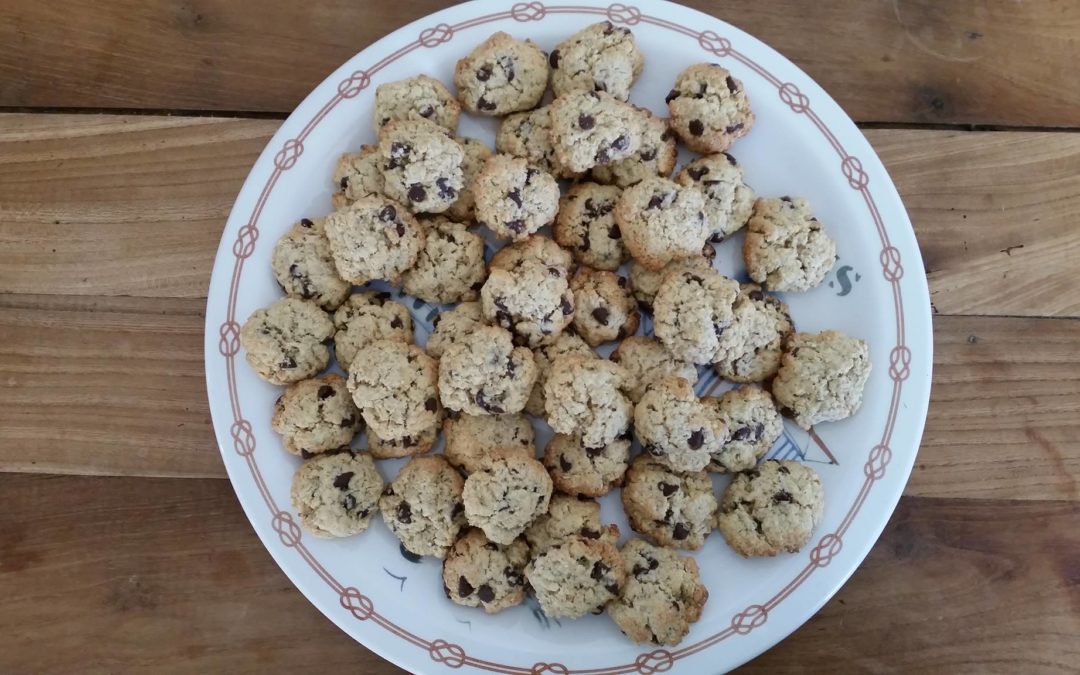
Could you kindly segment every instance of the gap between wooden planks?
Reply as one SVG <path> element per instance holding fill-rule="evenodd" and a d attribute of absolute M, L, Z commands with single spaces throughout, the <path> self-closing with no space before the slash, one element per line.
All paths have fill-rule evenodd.
<path fill-rule="evenodd" d="M 293 671 L 311 666 L 379 674 L 401 672 L 340 632 L 298 593 L 261 546 L 225 481 L 0 475 L 5 508 L 0 511 L 0 590 L 6 610 L 0 614 L 0 672 L 118 672 L 180 664 L 199 672 Z M 872 552 L 842 589 L 817 615 L 785 641 L 749 665 L 749 672 L 1002 672 L 1071 673 L 1080 657 L 1080 547 L 1080 503 L 1059 501 L 1029 502 L 905 498 Z M 394 571 L 412 585 L 425 580 L 400 558 Z"/>
<path fill-rule="evenodd" d="M 147 108 L 188 110 L 289 111 L 331 71 L 381 36 L 447 5 L 439 0 L 403 0 L 381 3 L 328 0 L 294 3 L 281 0 L 260 3 L 258 12 L 230 0 L 175 2 L 5 0 L 0 17 L 0 57 L 0 106 Z M 1080 49 L 1080 3 L 1058 0 L 950 0 L 835 1 L 827 3 L 780 0 L 764 3 L 753 0 L 685 0 L 687 4 L 725 20 L 777 48 L 816 79 L 857 121 L 923 123 L 972 123 L 1055 127 L 1080 126 Z M 463 32 L 455 39 L 468 44 L 478 43 L 491 31 L 484 26 Z"/>
<path fill-rule="evenodd" d="M 122 116 L 0 115 L 0 290 L 11 293 L 204 297 L 223 225 L 244 177 L 280 122 L 269 120 Z M 939 313 L 1046 316 L 1080 316 L 1080 239 L 1076 235 L 1076 213 L 1080 212 L 1080 134 L 1063 133 L 872 130 L 866 132 L 895 180 L 914 223 L 926 263 L 934 307 Z"/>
<path fill-rule="evenodd" d="M 0 344 L 0 471 L 200 477 L 221 477 L 225 474 L 213 435 L 203 376 L 203 300 L 0 295 L 0 322 L 6 337 Z M 1080 500 L 1080 320 L 937 316 L 935 322 L 935 368 L 930 413 L 918 460 L 906 492 L 910 495 L 975 498 Z"/>

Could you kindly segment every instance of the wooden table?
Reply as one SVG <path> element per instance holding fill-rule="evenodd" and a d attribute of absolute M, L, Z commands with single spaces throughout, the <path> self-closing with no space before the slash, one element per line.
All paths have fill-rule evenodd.
<path fill-rule="evenodd" d="M 175 670 L 210 672 L 299 670 L 315 664 L 336 672 L 399 672 L 332 626 L 295 590 L 264 550 L 239 509 L 215 446 L 203 385 L 202 346 L 204 300 L 218 237 L 243 177 L 283 117 L 326 73 L 384 33 L 438 8 L 436 0 L 262 2 L 257 9 L 231 0 L 5 0 L 0 13 L 0 478 L 0 673 Z M 930 280 L 936 337 L 933 401 L 918 464 L 890 525 L 864 564 L 818 616 L 745 669 L 771 673 L 805 671 L 1077 672 L 1080 665 L 1080 177 L 1080 3 L 1073 0 L 833 0 L 821 4 L 792 0 L 696 0 L 693 4 L 722 16 L 784 52 L 820 82 L 860 124 L 890 170 L 915 223 Z"/>

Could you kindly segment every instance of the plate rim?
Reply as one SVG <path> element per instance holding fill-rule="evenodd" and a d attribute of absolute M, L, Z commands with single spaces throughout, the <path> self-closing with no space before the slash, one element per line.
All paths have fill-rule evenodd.
<path fill-rule="evenodd" d="M 586 13 L 631 27 L 645 21 L 696 38 L 702 48 L 720 58 L 734 57 L 775 85 L 782 101 L 796 114 L 811 117 L 842 157 L 841 168 L 851 187 L 863 193 L 882 237 L 882 271 L 893 286 L 898 314 L 898 342 L 889 355 L 894 388 L 893 403 L 885 431 L 895 422 L 904 381 L 916 387 L 914 419 L 910 460 L 896 467 L 904 477 L 891 482 L 876 522 L 869 527 L 848 568 L 831 582 L 826 592 L 777 619 L 784 625 L 776 639 L 758 642 L 730 664 L 733 668 L 768 650 L 812 617 L 860 566 L 894 512 L 917 456 L 928 410 L 933 360 L 933 323 L 924 268 L 912 225 L 894 184 L 873 148 L 838 104 L 799 67 L 765 43 L 718 18 L 695 9 L 658 0 L 639 0 L 634 4 L 563 5 L 521 1 L 509 7 L 497 0 L 475 0 L 432 13 L 393 31 L 354 55 L 313 89 L 282 124 L 257 159 L 242 186 L 226 223 L 215 259 L 207 300 L 204 356 L 208 397 L 218 445 L 235 493 L 255 531 L 275 562 L 312 604 L 349 635 L 383 657 L 405 668 L 421 667 L 415 648 L 408 654 L 381 639 L 363 639 L 345 624 L 350 618 L 316 600 L 316 591 L 292 568 L 298 562 L 284 557 L 293 548 L 306 560 L 314 557 L 300 545 L 300 529 L 287 510 L 272 511 L 272 529 L 268 533 L 254 505 L 242 497 L 235 457 L 242 457 L 258 483 L 250 424 L 245 421 L 233 394 L 239 330 L 234 311 L 240 274 L 258 239 L 257 218 L 278 175 L 292 167 L 303 152 L 303 139 L 336 103 L 357 95 L 371 84 L 371 74 L 408 52 L 402 47 L 370 68 L 352 71 L 352 65 L 369 52 L 379 52 L 408 32 L 420 36 L 408 44 L 414 47 L 434 47 L 451 40 L 455 32 L 488 22 L 510 19 L 521 22 L 541 20 L 549 13 Z M 497 672 L 575 672 L 558 663 L 537 663 L 533 667 L 499 664 L 468 656 L 461 647 L 442 640 L 427 641 L 378 616 L 365 596 L 352 587 L 337 591 L 343 608 L 362 621 L 369 619 L 428 652 L 430 659 L 422 666 L 456 668 L 467 665 Z M 764 605 L 752 605 L 734 617 L 727 630 L 676 650 L 645 647 L 635 663 L 593 669 L 588 672 L 659 672 L 673 667 L 678 660 L 705 651 L 730 635 L 745 635 L 766 622 L 773 597 Z M 816 532 L 805 579 L 818 567 L 827 566 L 875 481 L 883 477 L 892 452 L 886 443 L 875 446 L 864 468 L 867 483 L 839 527 L 840 537 L 830 540 L 835 533 Z M 778 60 L 800 77 L 799 84 L 781 81 L 731 45 L 715 28 Z M 234 417 L 226 423 L 218 417 L 221 392 L 213 385 L 222 375 L 212 364 L 224 355 Z M 227 266 L 233 265 L 227 321 L 213 323 Z M 641 8 L 692 15 L 705 30 L 697 31 L 643 12 Z M 909 335 L 904 329 L 903 312 L 915 309 L 927 330 Z M 888 229 L 869 189 L 869 172 L 885 178 L 873 188 L 876 196 L 890 208 Z M 469 11 L 502 8 L 502 12 L 450 24 L 442 20 Z M 249 200 L 262 179 L 266 183 L 249 219 L 237 212 Z M 926 357 L 920 377 L 911 379 L 912 343 Z M 817 115 L 823 108 L 847 138 L 845 147 Z M 337 88 L 331 104 L 319 105 L 330 87 Z M 900 281 L 913 285 L 906 299 L 900 291 Z M 296 126 L 312 111 L 311 120 L 294 136 Z M 904 266 L 898 243 L 916 255 L 903 257 Z M 774 604 L 778 604 L 799 587 L 797 583 Z M 269 163 L 275 170 L 263 177 Z M 236 240 L 227 236 L 236 227 Z"/>

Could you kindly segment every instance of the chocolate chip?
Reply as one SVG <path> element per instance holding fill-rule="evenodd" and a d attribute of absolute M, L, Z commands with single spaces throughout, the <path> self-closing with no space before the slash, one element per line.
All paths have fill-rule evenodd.
<path fill-rule="evenodd" d="M 438 189 L 439 196 L 444 199 L 452 199 L 456 197 L 457 191 L 451 186 L 450 186 L 447 178 L 441 177 L 436 180 L 436 185 Z"/>
<path fill-rule="evenodd" d="M 314 227 L 314 223 L 310 219 L 304 218 L 300 222 L 301 226 L 305 228 L 310 228 Z M 347 181 L 347 177 L 343 177 L 343 181 Z"/>
<path fill-rule="evenodd" d="M 615 29 L 613 25 L 610 21 L 605 21 L 604 26 L 603 35 L 610 35 Z"/>
<path fill-rule="evenodd" d="M 497 108 L 497 104 L 487 101 L 482 95 L 477 102 L 477 107 L 479 110 L 492 111 Z"/>
<path fill-rule="evenodd" d="M 519 189 L 515 188 L 507 193 L 507 198 L 514 202 L 516 206 L 521 207 L 523 202 L 522 201 L 521 193 Z"/>
<path fill-rule="evenodd" d="M 626 150 L 629 146 L 629 139 L 624 135 L 620 135 L 611 142 L 611 147 L 617 150 L 622 151 Z"/>
<path fill-rule="evenodd" d="M 610 163 L 611 159 L 610 155 L 606 149 L 600 149 L 596 154 L 594 158 L 598 164 L 606 164 Z"/>
<path fill-rule="evenodd" d="M 698 429 L 691 433 L 688 439 L 688 445 L 690 449 L 695 450 L 700 449 L 704 442 L 704 434 L 702 429 Z"/>
<path fill-rule="evenodd" d="M 651 210 L 660 208 L 663 204 L 664 197 L 661 195 L 655 195 L 651 197 L 646 207 L 646 210 Z"/>
<path fill-rule="evenodd" d="M 689 536 L 690 532 L 686 524 L 680 522 L 675 525 L 673 529 L 673 539 L 678 541 L 685 540 Z"/>
<path fill-rule="evenodd" d="M 425 402 L 425 409 L 432 412 L 437 411 L 438 407 L 438 401 L 433 397 L 429 397 Z"/>
<path fill-rule="evenodd" d="M 688 129 L 691 134 L 695 136 L 701 136 L 704 131 L 704 126 L 700 119 L 692 119 L 688 125 Z"/>
<path fill-rule="evenodd" d="M 485 65 L 476 71 L 475 75 L 478 81 L 487 81 L 492 74 L 492 69 L 489 65 Z"/>
<path fill-rule="evenodd" d="M 390 327 L 397 329 L 403 328 L 403 323 L 400 318 L 395 316 L 390 323 Z"/>
<path fill-rule="evenodd" d="M 343 472 L 335 477 L 333 484 L 334 487 L 342 490 L 348 489 L 350 480 L 354 476 L 354 472 Z"/>
<path fill-rule="evenodd" d="M 709 172 L 709 168 L 704 166 L 700 167 L 694 167 L 687 170 L 688 175 L 694 180 L 697 181 L 701 179 L 705 175 Z"/>
<path fill-rule="evenodd" d="M 571 470 L 573 465 L 567 460 L 565 456 L 559 456 L 559 464 L 562 471 L 567 472 Z"/>
<path fill-rule="evenodd" d="M 503 69 L 508 82 L 514 81 L 515 77 L 514 60 L 509 56 L 503 56 L 498 58 L 498 62 Z"/>
<path fill-rule="evenodd" d="M 493 601 L 495 598 L 495 593 L 489 584 L 482 584 L 477 590 L 478 597 L 482 602 L 487 603 Z"/>
<path fill-rule="evenodd" d="M 400 237 L 404 237 L 406 233 L 406 229 L 403 223 L 398 223 L 395 228 L 396 233 Z"/>
<path fill-rule="evenodd" d="M 550 53 L 549 58 L 549 63 L 552 69 L 558 68 L 559 61 L 560 57 L 560 53 L 557 48 Z"/>
<path fill-rule="evenodd" d="M 764 293 L 760 290 L 753 290 L 748 293 L 748 297 L 753 301 L 764 301 L 765 297 Z"/>
<path fill-rule="evenodd" d="M 518 234 L 522 233 L 525 229 L 525 225 L 524 220 L 520 219 L 515 219 L 507 222 L 506 227 L 511 231 Z"/>
<path fill-rule="evenodd" d="M 603 307 L 597 307 L 592 312 L 592 316 L 600 325 L 607 326 L 610 314 L 609 310 Z"/>
<path fill-rule="evenodd" d="M 310 459 L 316 455 L 304 449 L 300 449 L 300 455 L 302 459 Z"/>
<path fill-rule="evenodd" d="M 317 395 L 318 399 L 323 400 L 330 397 L 335 395 L 336 391 L 332 386 L 328 385 L 323 385 L 318 388 Z"/>
<path fill-rule="evenodd" d="M 734 133 L 740 130 L 744 127 L 744 123 L 736 123 L 725 128 L 725 133 L 730 134 Z"/>
<path fill-rule="evenodd" d="M 594 458 L 598 456 L 603 453 L 604 447 L 586 447 L 585 450 L 586 455 L 590 458 Z"/>
<path fill-rule="evenodd" d="M 610 571 L 610 567 L 601 561 L 597 561 L 593 565 L 590 576 L 594 580 L 600 580 Z"/>
<path fill-rule="evenodd" d="M 501 310 L 497 310 L 495 318 L 497 323 L 504 327 L 509 328 L 512 324 L 512 317 L 509 312 Z"/>
<path fill-rule="evenodd" d="M 592 129 L 595 125 L 595 119 L 590 115 L 585 113 L 579 114 L 578 124 L 581 129 L 586 130 Z"/>
<path fill-rule="evenodd" d="M 346 511 L 351 511 L 356 508 L 356 504 L 357 505 L 355 496 L 350 493 L 345 495 L 342 503 Z"/>
<path fill-rule="evenodd" d="M 731 434 L 731 440 L 736 441 L 744 441 L 750 438 L 752 431 L 749 427 L 741 427 Z"/>
<path fill-rule="evenodd" d="M 561 310 L 564 315 L 571 315 L 574 311 L 574 306 L 571 300 L 567 297 L 563 297 L 561 301 L 560 306 Z"/>
<path fill-rule="evenodd" d="M 679 487 L 677 484 L 668 483 L 663 481 L 659 481 L 657 485 L 663 496 L 668 497 L 678 491 Z"/>
<path fill-rule="evenodd" d="M 795 418 L 795 412 L 791 408 L 784 406 L 780 406 L 782 407 L 778 407 L 778 412 L 784 417 L 791 418 Z"/>
<path fill-rule="evenodd" d="M 290 356 L 287 356 L 279 363 L 279 367 L 287 369 L 296 368 L 297 364 L 294 358 Z"/>
<path fill-rule="evenodd" d="M 786 475 L 790 474 L 790 470 L 785 466 L 781 463 L 777 468 L 778 472 Z"/>
<path fill-rule="evenodd" d="M 655 158 L 657 153 L 655 148 L 650 148 L 640 152 L 639 155 L 642 161 L 651 161 Z"/>
<path fill-rule="evenodd" d="M 408 502 L 403 502 L 396 508 L 396 519 L 402 523 L 407 524 L 412 523 L 412 514 L 411 507 Z"/>
<path fill-rule="evenodd" d="M 779 490 L 774 494 L 773 499 L 774 503 L 787 502 L 793 502 L 793 497 L 790 493 L 785 490 Z"/>
<path fill-rule="evenodd" d="M 434 113 L 434 107 L 430 105 L 424 105 L 418 110 L 418 114 L 423 118 L 427 118 L 431 117 Z"/>
<path fill-rule="evenodd" d="M 548 267 L 549 275 L 555 278 L 559 278 L 563 275 L 560 269 L 556 267 Z"/>
<path fill-rule="evenodd" d="M 609 227 L 608 233 L 609 239 L 621 239 L 621 231 L 618 225 L 616 224 Z"/>
<path fill-rule="evenodd" d="M 473 587 L 464 576 L 460 576 L 458 584 L 458 595 L 463 598 L 471 595 L 474 591 Z"/>
<path fill-rule="evenodd" d="M 530 185 L 532 180 L 535 176 L 539 175 L 539 171 L 529 166 L 526 170 L 525 184 L 526 186 Z"/>
<path fill-rule="evenodd" d="M 671 89 L 665 98 L 665 103 L 669 103 L 680 95 L 675 89 Z"/>
<path fill-rule="evenodd" d="M 423 202 L 426 198 L 426 191 L 423 186 L 418 183 L 414 183 L 410 187 L 407 194 L 407 198 L 412 202 Z"/>
<path fill-rule="evenodd" d="M 605 586 L 606 590 L 613 595 L 617 596 L 620 591 L 620 586 L 616 583 L 612 583 Z"/>
<path fill-rule="evenodd" d="M 725 152 L 721 154 L 723 154 L 731 165 L 733 166 L 737 166 L 737 162 L 736 159 L 730 154 Z"/>
<path fill-rule="evenodd" d="M 726 78 L 726 84 L 729 91 L 733 94 L 738 91 L 738 87 L 736 82 L 732 76 L 728 75 Z"/>
<path fill-rule="evenodd" d="M 496 404 L 487 401 L 483 390 L 479 390 L 475 396 L 475 404 L 487 412 L 493 414 L 502 414 L 506 411 L 504 408 Z"/>
<path fill-rule="evenodd" d="M 520 586 L 524 584 L 524 579 L 521 573 L 512 567 L 508 566 L 503 569 L 504 576 L 510 586 Z"/>
<path fill-rule="evenodd" d="M 391 205 L 387 205 L 381 209 L 378 215 L 379 220 L 383 222 L 391 222 L 395 220 L 397 216 L 397 213 L 395 207 Z"/>

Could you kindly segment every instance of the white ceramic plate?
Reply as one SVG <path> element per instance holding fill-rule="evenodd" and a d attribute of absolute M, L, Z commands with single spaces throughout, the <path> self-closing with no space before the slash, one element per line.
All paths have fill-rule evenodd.
<path fill-rule="evenodd" d="M 924 269 L 909 220 L 885 169 L 855 125 L 817 84 L 773 49 L 716 18 L 660 0 L 642 0 L 632 5 L 511 3 L 480 0 L 446 9 L 400 29 L 359 53 L 320 84 L 284 123 L 255 164 L 238 197 L 222 237 L 209 292 L 205 334 L 207 385 L 217 437 L 232 484 L 255 530 L 280 566 L 312 603 L 351 636 L 397 664 L 416 672 L 591 673 L 719 672 L 739 665 L 781 640 L 819 609 L 858 566 L 887 522 L 913 466 L 925 419 L 930 389 L 932 330 Z M 839 260 L 826 282 L 812 292 L 785 296 L 800 331 L 835 328 L 868 341 L 873 365 L 862 408 L 852 419 L 822 426 L 809 436 L 790 424 L 769 457 L 797 458 L 810 463 L 822 476 L 827 497 L 823 522 L 804 551 L 771 559 L 741 560 L 715 532 L 696 555 L 711 596 L 701 619 L 680 646 L 668 649 L 630 643 L 605 615 L 564 622 L 546 620 L 533 600 L 494 616 L 455 605 L 444 598 L 438 560 L 409 560 L 378 517 L 362 536 L 336 541 L 321 540 L 302 532 L 289 501 L 290 480 L 299 460 L 284 452 L 268 421 L 279 389 L 259 380 L 240 354 L 238 329 L 251 312 L 280 297 L 268 263 L 273 244 L 297 219 L 329 212 L 333 164 L 342 152 L 374 140 L 371 119 L 376 85 L 425 72 L 450 84 L 454 62 L 497 29 L 534 40 L 546 50 L 585 25 L 605 19 L 632 28 L 646 58 L 645 72 L 633 89 L 632 101 L 664 114 L 664 97 L 679 71 L 694 62 L 720 62 L 746 84 L 757 120 L 753 131 L 732 148 L 759 195 L 805 195 L 838 244 Z M 741 235 L 719 246 L 717 266 L 728 275 L 742 278 Z M 459 133 L 493 141 L 494 122 L 463 116 Z M 404 298 L 412 310 L 422 344 L 435 308 Z M 615 494 L 603 499 L 603 515 L 630 533 Z M 698 391 L 727 389 L 705 370 Z M 386 461 L 379 466 L 389 481 L 403 462 Z"/>

